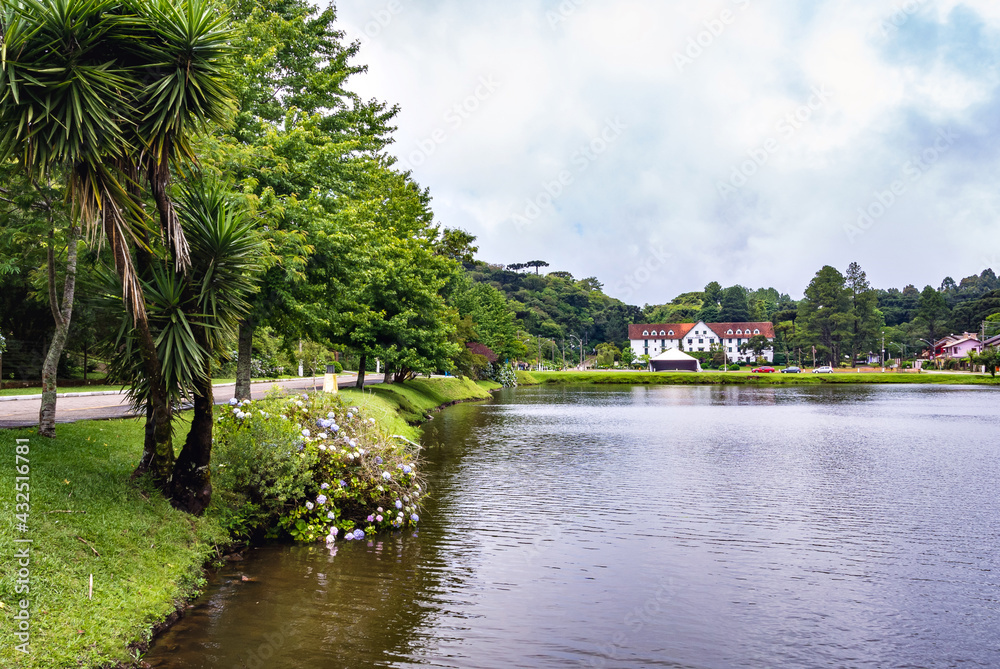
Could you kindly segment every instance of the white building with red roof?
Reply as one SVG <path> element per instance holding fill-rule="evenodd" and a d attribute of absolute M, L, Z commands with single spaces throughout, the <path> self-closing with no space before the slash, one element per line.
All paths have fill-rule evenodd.
<path fill-rule="evenodd" d="M 678 349 L 688 352 L 702 351 L 707 352 L 714 345 L 722 346 L 730 362 L 751 362 L 756 359 L 752 352 L 741 353 L 740 347 L 755 336 L 762 336 L 772 342 L 775 336 L 773 324 L 769 322 L 707 323 L 700 321 L 696 323 L 652 324 L 633 324 L 629 326 L 629 338 L 631 347 L 636 356 L 648 355 L 652 358 L 669 349 Z M 769 362 L 773 362 L 773 346 L 763 351 L 762 356 Z"/>

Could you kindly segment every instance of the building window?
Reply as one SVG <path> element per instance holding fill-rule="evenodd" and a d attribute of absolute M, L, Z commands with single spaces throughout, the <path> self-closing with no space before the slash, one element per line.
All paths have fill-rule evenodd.
<path fill-rule="evenodd" d="M 704 351 L 704 347 L 699 347 L 698 351 L 699 350 L 700 351 Z"/>
<path fill-rule="evenodd" d="M 668 333 L 669 336 L 673 337 L 674 333 L 673 329 L 672 331 L 671 329 Z"/>
<path fill-rule="evenodd" d="M 644 347 L 648 349 L 648 340 L 644 340 Z"/>
<path fill-rule="evenodd" d="M 687 341 L 687 342 L 689 345 L 693 344 L 693 340 L 689 338 Z"/>
<path fill-rule="evenodd" d="M 648 337 L 649 333 L 648 331 L 644 331 L 643 334 L 644 337 Z"/>
<path fill-rule="evenodd" d="M 728 335 L 732 335 L 733 334 L 733 330 L 731 329 L 730 328 L 727 332 Z"/>
<path fill-rule="evenodd" d="M 705 341 L 701 338 L 699 338 L 698 342 L 699 344 L 703 344 L 704 342 Z"/>
<path fill-rule="evenodd" d="M 730 346 L 728 349 L 728 352 L 731 353 L 733 352 L 733 347 Z"/>
<path fill-rule="evenodd" d="M 760 333 L 759 329 L 757 329 L 753 331 L 755 335 L 759 335 Z"/>
<path fill-rule="evenodd" d="M 661 347 L 665 349 L 666 345 L 666 341 L 665 340 L 661 340 Z"/>

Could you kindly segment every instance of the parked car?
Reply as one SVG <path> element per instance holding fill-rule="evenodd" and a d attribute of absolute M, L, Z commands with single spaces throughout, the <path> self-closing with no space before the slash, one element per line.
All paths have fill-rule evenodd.
<path fill-rule="evenodd" d="M 795 366 L 791 366 L 785 368 L 781 370 L 781 373 L 801 373 L 802 370 L 799 367 Z"/>
<path fill-rule="evenodd" d="M 813 373 L 833 373 L 833 370 L 831 366 L 822 366 L 813 370 Z"/>
<path fill-rule="evenodd" d="M 773 373 L 776 371 L 774 367 L 765 366 L 752 369 L 752 373 Z"/>

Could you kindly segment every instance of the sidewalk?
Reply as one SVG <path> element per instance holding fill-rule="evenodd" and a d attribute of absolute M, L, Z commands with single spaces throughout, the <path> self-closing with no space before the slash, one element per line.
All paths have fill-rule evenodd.
<path fill-rule="evenodd" d="M 121 418 L 134 416 L 123 391 L 100 391 L 62 393 L 58 395 L 56 423 L 67 423 L 82 420 Z M 37 427 L 41 401 L 41 395 L 2 397 L 0 404 L 0 428 Z M 315 387 L 313 377 L 274 381 L 256 382 L 251 385 L 251 398 L 262 399 L 276 384 L 288 390 L 311 390 Z M 235 394 L 235 381 L 215 385 L 215 400 L 217 404 L 227 403 Z M 339 388 L 352 387 L 356 381 L 356 374 L 344 374 L 337 377 Z M 315 388 L 321 391 L 323 384 L 323 377 L 316 377 Z M 366 377 L 366 384 L 381 382 L 381 376 L 376 380 L 373 376 Z"/>

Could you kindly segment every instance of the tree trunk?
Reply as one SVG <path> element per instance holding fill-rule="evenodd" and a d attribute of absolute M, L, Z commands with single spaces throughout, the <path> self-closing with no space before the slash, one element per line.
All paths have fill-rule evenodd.
<path fill-rule="evenodd" d="M 240 401 L 251 398 L 251 365 L 254 324 L 252 319 L 249 317 L 240 323 L 239 330 L 235 396 Z"/>
<path fill-rule="evenodd" d="M 393 381 L 393 373 L 388 366 L 386 366 L 383 378 L 383 384 L 391 384 Z"/>
<path fill-rule="evenodd" d="M 356 382 L 355 387 L 359 389 L 363 389 L 366 371 L 367 359 L 367 354 L 362 353 L 360 357 L 357 381 Z"/>
<path fill-rule="evenodd" d="M 55 330 L 42 369 L 42 398 L 39 415 L 39 435 L 51 438 L 56 437 L 55 428 L 55 420 L 57 397 L 57 382 L 58 364 L 67 341 L 74 301 L 77 261 L 77 242 L 80 230 L 75 226 L 70 226 L 67 237 L 67 259 L 61 306 L 56 296 L 55 268 L 54 229 L 50 230 L 48 256 L 48 284 L 50 304 L 55 322 Z"/>
<path fill-rule="evenodd" d="M 139 464 L 133 473 L 133 477 L 150 474 L 155 485 L 164 493 L 168 493 L 175 460 L 172 439 L 172 414 L 162 376 L 162 369 L 147 319 L 143 318 L 136 323 L 140 352 L 150 385 L 150 389 L 147 406 L 147 419 L 144 442 L 144 452 Z"/>
<path fill-rule="evenodd" d="M 205 378 L 195 381 L 194 414 L 188 436 L 175 464 L 171 484 L 171 503 L 176 508 L 195 515 L 201 515 L 210 503 L 212 493 L 210 465 L 212 447 L 214 398 L 209 363 L 205 371 Z M 208 351 L 208 343 L 203 334 L 199 336 L 200 344 Z"/>

